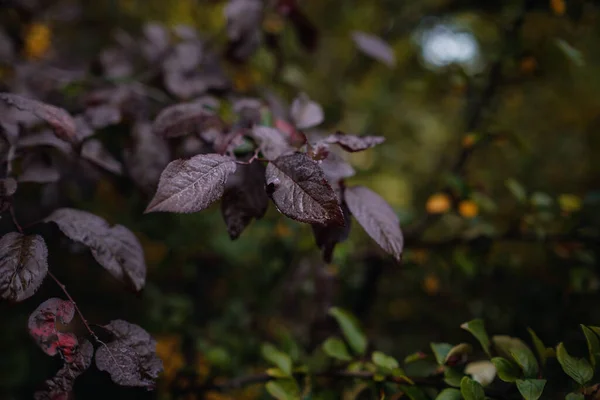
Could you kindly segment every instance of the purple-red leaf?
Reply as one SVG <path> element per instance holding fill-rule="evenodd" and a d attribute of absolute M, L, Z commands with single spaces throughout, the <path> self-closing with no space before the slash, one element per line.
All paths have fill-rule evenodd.
<path fill-rule="evenodd" d="M 17 302 L 22 301 L 32 296 L 37 290 L 46 276 L 48 269 L 47 259 L 48 253 L 46 245 L 42 237 L 38 235 L 31 235 L 27 236 L 16 232 L 11 232 L 0 238 L 0 297 L 4 299 Z"/>
<path fill-rule="evenodd" d="M 354 168 L 337 154 L 332 152 L 330 152 L 328 156 L 323 160 L 319 162 L 319 164 L 330 184 L 334 189 L 339 185 L 339 181 L 353 176 L 356 174 Z"/>
<path fill-rule="evenodd" d="M 149 193 L 155 191 L 161 174 L 170 161 L 170 153 L 169 148 L 165 140 L 158 136 L 153 134 L 151 125 L 149 123 L 139 122 L 132 128 L 132 135 L 134 142 L 134 146 L 132 150 L 125 153 L 124 158 L 129 174 L 135 183 L 145 191 Z"/>
<path fill-rule="evenodd" d="M 376 193 L 365 187 L 361 186 L 345 188 L 344 197 L 350 211 L 371 238 L 375 240 L 381 248 L 393 256 L 396 260 L 400 261 L 403 249 L 403 237 L 397 215 L 388 203 Z"/>
<path fill-rule="evenodd" d="M 167 138 L 171 138 L 186 135 L 192 133 L 200 133 L 211 124 L 220 124 L 220 120 L 208 109 L 204 102 L 192 102 L 190 103 L 182 103 L 167 107 L 160 112 L 153 123 L 153 130 L 155 134 Z"/>
<path fill-rule="evenodd" d="M 346 240 L 349 235 L 351 227 L 351 222 L 350 213 L 346 204 L 342 203 L 341 208 L 343 213 L 345 226 L 331 225 L 321 225 L 313 224 L 312 226 L 313 232 L 317 246 L 322 250 L 322 254 L 323 260 L 327 263 L 332 263 L 333 252 L 336 245 Z"/>
<path fill-rule="evenodd" d="M 129 283 L 138 291 L 142 289 L 145 283 L 146 273 L 146 268 L 142 246 L 134 234 L 128 229 L 121 225 L 110 226 L 104 219 L 88 212 L 67 208 L 62 208 L 54 211 L 51 215 L 44 219 L 44 222 L 54 222 L 66 236 L 89 247 L 95 259 L 116 278 L 124 282 Z"/>
<path fill-rule="evenodd" d="M 76 378 L 82 374 L 91 364 L 94 351 L 93 345 L 88 340 L 84 340 L 75 353 L 70 362 L 66 361 L 62 368 L 56 374 L 53 378 L 46 380 L 43 390 L 37 391 L 34 395 L 34 400 L 67 400 L 72 398 L 72 391 Z"/>
<path fill-rule="evenodd" d="M 106 127 L 111 125 L 115 125 L 121 122 L 122 118 L 122 114 L 120 109 L 114 105 L 108 104 L 103 104 L 96 106 L 90 107 L 85 110 L 85 115 L 89 124 L 91 128 L 96 129 L 102 129 Z"/>
<path fill-rule="evenodd" d="M 46 146 L 58 149 L 60 151 L 65 154 L 70 154 L 73 148 L 62 140 L 57 138 L 50 129 L 46 129 L 39 132 L 32 133 L 27 135 L 23 135 L 19 137 L 16 145 L 18 149 L 24 148 L 28 148 Z"/>
<path fill-rule="evenodd" d="M 337 144 L 345 150 L 349 152 L 356 152 L 365 150 L 371 148 L 384 142 L 386 138 L 378 136 L 360 136 L 344 134 L 340 132 L 338 132 L 324 139 L 327 143 Z"/>
<path fill-rule="evenodd" d="M 51 183 L 60 180 L 60 172 L 52 163 L 52 162 L 45 159 L 42 154 L 36 153 L 28 153 L 23 160 L 22 170 L 18 177 L 19 182 Z"/>
<path fill-rule="evenodd" d="M 259 146 L 260 150 L 267 159 L 272 160 L 286 154 L 293 153 L 296 149 L 292 147 L 281 132 L 277 129 L 264 126 L 255 126 L 251 132 L 251 137 L 257 141 Z"/>
<path fill-rule="evenodd" d="M 156 380 L 163 369 L 162 361 L 156 356 L 156 342 L 146 331 L 137 325 L 121 320 L 116 320 L 103 327 L 114 334 L 115 339 L 97 350 L 95 360 L 99 370 L 108 372 L 115 383 L 125 386 L 153 388 Z"/>
<path fill-rule="evenodd" d="M 269 163 L 266 170 L 266 177 L 267 191 L 280 212 L 291 218 L 302 222 L 325 225 L 330 224 L 344 225 L 344 218 L 336 195 L 327 181 L 324 173 L 316 162 L 304 154 L 296 153 L 291 155 L 283 156 Z"/>
<path fill-rule="evenodd" d="M 262 0 L 229 0 L 224 9 L 227 27 L 227 33 L 229 40 L 227 54 L 235 60 L 243 61 L 253 54 L 260 44 L 262 35 L 261 26 L 264 5 Z"/>
<path fill-rule="evenodd" d="M 121 175 L 123 171 L 122 164 L 111 155 L 105 148 L 101 141 L 97 139 L 91 139 L 84 142 L 81 151 L 81 156 L 98 166 L 117 175 Z"/>
<path fill-rule="evenodd" d="M 50 356 L 54 356 L 60 351 L 64 359 L 68 362 L 72 361 L 78 346 L 77 338 L 73 334 L 60 332 L 56 328 L 56 321 L 62 324 L 69 324 L 74 317 L 75 309 L 73 302 L 63 300 L 58 298 L 51 298 L 42 303 L 29 317 L 28 324 L 29 333 L 44 352 Z"/>
<path fill-rule="evenodd" d="M 309 129 L 322 123 L 324 119 L 324 113 L 322 107 L 317 103 L 311 100 L 305 93 L 302 93 L 294 99 L 291 108 L 291 115 L 295 125 L 299 129 Z"/>
<path fill-rule="evenodd" d="M 269 199 L 265 191 L 265 167 L 257 161 L 255 161 L 248 165 L 243 164 L 238 166 L 236 172 L 229 176 L 221 204 L 221 210 L 231 239 L 237 239 L 253 218 L 260 219 L 265 213 L 267 209 Z"/>
<path fill-rule="evenodd" d="M 175 160 L 168 165 L 161 175 L 156 194 L 146 209 L 145 213 L 160 211 L 183 213 L 191 213 L 203 210 L 222 197 L 228 177 L 236 171 L 236 162 L 231 158 L 216 154 L 201 154 L 186 160 Z"/>
<path fill-rule="evenodd" d="M 13 178 L 9 177 L 4 179 L 0 179 L 0 197 L 9 197 L 15 194 L 17 190 L 18 185 L 16 180 Z"/>
<path fill-rule="evenodd" d="M 72 143 L 77 143 L 77 133 L 76 124 L 72 116 L 64 109 L 35 100 L 18 95 L 9 93 L 0 93 L 0 100 L 7 104 L 20 110 L 31 112 L 36 116 L 51 125 L 57 137 Z"/>
<path fill-rule="evenodd" d="M 359 50 L 360 50 L 365 54 L 381 62 L 391 68 L 396 65 L 396 59 L 394 51 L 387 43 L 377 36 L 363 32 L 356 31 L 352 33 L 352 38 Z"/>

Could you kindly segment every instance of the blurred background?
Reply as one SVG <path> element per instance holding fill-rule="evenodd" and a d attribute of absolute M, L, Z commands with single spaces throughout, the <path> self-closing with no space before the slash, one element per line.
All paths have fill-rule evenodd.
<path fill-rule="evenodd" d="M 236 92 L 251 96 L 267 88 L 289 103 L 301 91 L 322 105 L 326 119 L 320 130 L 385 136 L 387 142 L 371 150 L 353 154 L 347 159 L 358 173 L 347 182 L 369 186 L 389 202 L 400 217 L 406 241 L 402 264 L 397 265 L 354 223 L 350 238 L 336 248 L 333 263 L 324 265 L 309 226 L 286 219 L 271 205 L 264 219 L 255 222 L 234 242 L 229 237 L 218 206 L 194 215 L 142 214 L 151 196 L 118 177 L 103 172 L 91 179 L 42 184 L 22 184 L 15 204 L 23 225 L 49 214 L 47 196 L 129 227 L 143 243 L 149 272 L 146 287 L 138 296 L 125 290 L 93 260 L 88 251 L 60 237 L 51 226 L 41 226 L 50 250 L 50 268 L 65 284 L 89 321 L 98 325 L 119 318 L 140 324 L 155 336 L 166 367 L 157 392 L 121 389 L 101 374 L 84 374 L 75 388 L 79 398 L 171 398 L 171 386 L 181 371 L 205 377 L 230 377 L 265 370 L 259 352 L 261 342 L 275 342 L 298 355 L 318 345 L 335 326 L 321 324 L 323 310 L 335 304 L 358 315 L 375 346 L 400 359 L 418 350 L 428 351 L 430 341 L 458 342 L 470 337 L 458 325 L 473 318 L 484 318 L 489 332 L 525 337 L 530 326 L 549 346 L 564 340 L 583 351 L 586 345 L 577 324 L 600 324 L 597 259 L 600 194 L 600 135 L 600 2 L 579 0 L 499 1 L 445 0 L 400 1 L 394 0 L 283 1 L 267 10 L 261 23 L 263 41 L 244 62 L 220 61 Z M 0 88 L 14 91 L 16 79 L 31 90 L 65 96 L 79 87 L 71 81 L 59 85 L 49 76 L 90 64 L 102 50 L 115 45 L 121 31 L 138 38 L 146 23 L 194 27 L 219 50 L 226 46 L 225 0 L 54 0 L 0 1 Z M 1 303 L 0 388 L 1 398 L 29 398 L 33 389 L 55 373 L 61 362 L 44 355 L 27 334 L 27 317 L 45 298 L 63 295 L 49 279 L 35 296 L 15 306 Z M 393 59 L 366 53 L 353 36 L 354 31 L 378 36 L 391 47 Z M 218 399 L 268 398 L 260 387 L 252 387 Z M 128 132 L 117 126 L 96 133 L 107 143 Z M 0 224 L 2 235 L 13 228 L 3 214 Z M 284 16 L 281 8 L 292 7 L 298 14 Z M 122 151 L 112 146 L 116 158 Z"/>

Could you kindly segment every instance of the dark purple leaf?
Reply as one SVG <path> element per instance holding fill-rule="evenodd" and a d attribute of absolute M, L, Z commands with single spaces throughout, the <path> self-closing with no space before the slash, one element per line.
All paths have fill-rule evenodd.
<path fill-rule="evenodd" d="M 162 24 L 156 23 L 148 23 L 143 27 L 144 39 L 141 45 L 142 51 L 147 60 L 153 62 L 157 60 L 166 53 L 170 44 L 170 39 L 168 30 Z"/>
<path fill-rule="evenodd" d="M 0 197 L 4 197 L 4 198 L 12 196 L 16 193 L 18 185 L 16 180 L 14 178 L 8 177 L 9 178 L 0 179 Z"/>
<path fill-rule="evenodd" d="M 50 160 L 46 160 L 43 154 L 37 153 L 29 153 L 23 158 L 22 170 L 18 177 L 19 182 L 49 183 L 56 182 L 60 179 L 60 173 Z"/>
<path fill-rule="evenodd" d="M 186 73 L 192 72 L 198 68 L 202 61 L 203 49 L 201 43 L 197 41 L 186 41 L 178 44 L 173 49 L 173 51 L 163 64 L 165 70 L 172 72 L 176 71 Z"/>
<path fill-rule="evenodd" d="M 44 222 L 54 222 L 65 235 L 71 239 L 89 247 L 95 259 L 116 278 L 122 281 L 131 283 L 136 290 L 141 290 L 145 283 L 146 273 L 146 268 L 142 246 L 134 234 L 128 229 L 121 225 L 110 226 L 104 219 L 88 212 L 67 208 L 62 208 L 54 211 L 51 215 L 44 219 Z"/>
<path fill-rule="evenodd" d="M 260 150 L 267 159 L 273 160 L 283 155 L 292 153 L 296 151 L 296 149 L 290 145 L 284 136 L 279 130 L 265 126 L 255 126 L 251 132 L 251 136 L 258 143 Z"/>
<path fill-rule="evenodd" d="M 116 339 L 99 348 L 96 353 L 96 365 L 99 370 L 108 372 L 115 383 L 125 386 L 153 388 L 156 380 L 163 369 L 162 361 L 156 356 L 156 343 L 146 331 L 137 325 L 121 320 L 116 320 L 103 327 L 114 334 Z"/>
<path fill-rule="evenodd" d="M 81 156 L 102 168 L 117 175 L 121 175 L 123 171 L 123 168 L 120 162 L 113 157 L 104 147 L 102 143 L 96 139 L 91 139 L 84 142 L 81 151 Z"/>
<path fill-rule="evenodd" d="M 400 261 L 403 249 L 403 237 L 397 215 L 388 203 L 376 193 L 365 187 L 360 186 L 346 188 L 344 194 L 345 200 L 351 213 L 365 230 L 369 236 L 377 242 L 380 247 L 390 254 L 398 261 Z"/>
<path fill-rule="evenodd" d="M 188 213 L 197 212 L 203 210 L 222 197 L 228 177 L 236 171 L 236 162 L 231 158 L 215 154 L 201 154 L 186 160 L 175 160 L 168 165 L 161 175 L 156 193 L 145 212 L 168 211 L 166 212 Z"/>
<path fill-rule="evenodd" d="M 233 101 L 233 109 L 235 113 L 239 116 L 239 125 L 246 128 L 250 128 L 255 125 L 260 123 L 261 119 L 261 110 L 262 104 L 260 100 L 251 98 L 244 98 L 237 100 Z"/>
<path fill-rule="evenodd" d="M 126 50 L 119 48 L 111 48 L 103 51 L 99 56 L 99 60 L 102 67 L 104 76 L 111 79 L 120 79 L 128 77 L 132 75 L 134 71 L 134 67 Z"/>
<path fill-rule="evenodd" d="M 203 102 L 194 102 L 190 103 L 183 103 L 174 105 L 166 108 L 161 111 L 156 118 L 153 124 L 153 130 L 155 134 L 167 138 L 171 138 L 186 135 L 192 133 L 199 133 L 206 129 L 209 123 L 215 123 L 218 119 L 206 106 Z"/>
<path fill-rule="evenodd" d="M 67 143 L 62 140 L 57 138 L 50 130 L 42 130 L 42 131 L 20 136 L 17 142 L 17 149 L 45 146 L 54 148 L 60 151 L 65 154 L 72 154 L 72 147 Z"/>
<path fill-rule="evenodd" d="M 317 103 L 311 100 L 306 94 L 303 93 L 294 99 L 291 108 L 291 115 L 295 125 L 299 129 L 309 129 L 322 123 L 324 119 L 324 114 L 321 106 Z"/>
<path fill-rule="evenodd" d="M 348 238 L 351 227 L 351 222 L 350 213 L 346 204 L 342 203 L 341 207 L 344 218 L 344 226 L 330 225 L 321 225 L 313 224 L 312 227 L 317 246 L 322 250 L 323 260 L 327 263 L 331 263 L 335 246 Z"/>
<path fill-rule="evenodd" d="M 352 38 L 359 50 L 360 50 L 365 54 L 381 62 L 391 68 L 396 65 L 396 59 L 394 51 L 387 43 L 377 36 L 363 32 L 356 31 L 352 33 Z"/>
<path fill-rule="evenodd" d="M 75 122 L 77 127 L 77 132 L 79 141 L 82 141 L 94 135 L 95 131 L 91 128 L 84 115 L 81 114 L 74 117 Z"/>
<path fill-rule="evenodd" d="M 265 213 L 267 209 L 269 199 L 265 191 L 265 167 L 257 161 L 255 161 L 248 165 L 238 165 L 235 173 L 229 176 L 221 204 L 221 208 L 222 214 L 227 226 L 231 239 L 237 239 L 253 218 L 260 219 Z"/>
<path fill-rule="evenodd" d="M 324 160 L 329 156 L 330 152 L 329 145 L 321 140 L 313 145 L 309 146 L 309 150 L 307 153 L 312 159 L 316 161 L 320 161 Z"/>
<path fill-rule="evenodd" d="M 4 299 L 17 302 L 22 301 L 32 296 L 40 286 L 46 276 L 48 269 L 47 259 L 48 253 L 46 245 L 42 237 L 38 235 L 25 235 L 15 232 L 11 232 L 0 238 L 0 296 Z"/>
<path fill-rule="evenodd" d="M 353 167 L 348 163 L 340 156 L 334 152 L 330 152 L 328 156 L 323 160 L 319 162 L 319 164 L 324 172 L 327 179 L 332 187 L 335 188 L 338 186 L 340 180 L 346 179 L 355 175 L 355 171 Z"/>
<path fill-rule="evenodd" d="M 304 154 L 298 153 L 290 155 L 282 156 L 267 165 L 266 176 L 267 191 L 273 200 L 279 211 L 290 218 L 303 222 L 314 224 L 335 224 L 343 226 L 344 222 L 343 215 L 336 195 L 327 181 L 323 172 L 317 163 Z"/>
<path fill-rule="evenodd" d="M 344 134 L 340 132 L 338 132 L 324 139 L 328 143 L 337 144 L 345 150 L 349 152 L 355 152 L 362 151 L 383 143 L 386 139 L 384 137 L 376 136 L 360 136 Z"/>
<path fill-rule="evenodd" d="M 64 109 L 18 95 L 9 93 L 0 93 L 0 100 L 9 106 L 14 107 L 20 110 L 31 112 L 36 116 L 51 125 L 56 136 L 68 142 L 74 143 L 78 140 L 75 121 L 71 115 Z"/>
<path fill-rule="evenodd" d="M 82 344 L 78 347 L 70 362 L 65 361 L 64 365 L 56 374 L 53 378 L 47 380 L 44 384 L 44 388 L 34 394 L 34 400 L 67 400 L 72 398 L 72 392 L 75 381 L 91 364 L 94 351 L 93 345 L 87 340 L 83 340 Z"/>
<path fill-rule="evenodd" d="M 122 117 L 121 112 L 119 108 L 109 104 L 104 104 L 96 106 L 87 108 L 85 111 L 85 115 L 88 122 L 91 128 L 96 129 L 102 129 L 106 127 L 111 125 L 115 125 L 121 122 Z"/>
<path fill-rule="evenodd" d="M 169 148 L 165 140 L 158 136 L 153 134 L 151 124 L 143 122 L 139 122 L 132 128 L 132 135 L 134 142 L 134 146 L 132 151 L 125 153 L 125 161 L 129 174 L 135 183 L 145 191 L 150 193 L 155 191 L 161 174 L 170 161 L 170 153 Z"/>
<path fill-rule="evenodd" d="M 253 54 L 260 44 L 262 33 L 261 26 L 263 15 L 263 1 L 259 0 L 229 0 L 224 10 L 227 27 L 227 33 L 229 40 L 227 54 L 235 60 L 243 61 Z"/>
<path fill-rule="evenodd" d="M 48 355 L 53 356 L 60 352 L 66 361 L 72 361 L 78 347 L 78 341 L 74 334 L 59 332 L 56 326 L 57 321 L 62 324 L 66 324 L 70 323 L 74 316 L 75 310 L 74 304 L 70 301 L 66 301 L 58 298 L 52 298 L 43 302 L 29 317 L 28 324 L 29 333 L 44 352 Z"/>

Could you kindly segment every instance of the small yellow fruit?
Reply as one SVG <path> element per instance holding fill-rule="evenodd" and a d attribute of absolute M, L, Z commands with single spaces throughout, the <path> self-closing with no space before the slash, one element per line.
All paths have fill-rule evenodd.
<path fill-rule="evenodd" d="M 581 209 L 582 203 L 581 198 L 575 195 L 571 194 L 561 194 L 558 198 L 558 202 L 562 211 L 569 213 L 575 212 Z"/>
<path fill-rule="evenodd" d="M 432 273 L 426 276 L 423 282 L 423 287 L 425 292 L 429 295 L 434 295 L 438 293 L 440 289 L 440 281 L 438 277 L 434 274 Z"/>
<path fill-rule="evenodd" d="M 473 218 L 478 215 L 479 210 L 478 206 L 474 201 L 470 200 L 464 200 L 459 203 L 459 211 L 460 215 L 466 218 Z"/>
<path fill-rule="evenodd" d="M 427 200 L 426 207 L 427 212 L 431 214 L 438 214 L 443 213 L 449 210 L 451 203 L 450 197 L 446 194 L 442 193 L 438 193 L 433 195 Z"/>
<path fill-rule="evenodd" d="M 566 1 L 564 0 L 550 0 L 550 6 L 553 11 L 556 15 L 561 16 L 565 14 L 566 10 Z"/>
<path fill-rule="evenodd" d="M 26 57 L 30 59 L 38 59 L 44 56 L 50 47 L 51 41 L 51 29 L 46 25 L 38 23 L 32 23 L 27 29 L 25 36 L 25 42 L 24 49 Z"/>

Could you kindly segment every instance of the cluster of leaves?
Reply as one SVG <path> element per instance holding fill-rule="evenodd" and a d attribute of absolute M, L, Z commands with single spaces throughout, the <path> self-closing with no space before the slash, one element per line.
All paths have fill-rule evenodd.
<path fill-rule="evenodd" d="M 154 194 L 145 212 L 197 213 L 221 199 L 221 209 L 230 237 L 236 240 L 251 221 L 264 216 L 270 199 L 281 213 L 295 220 L 312 225 L 316 243 L 330 263 L 335 245 L 349 237 L 351 214 L 384 250 L 400 261 L 404 241 L 395 211 L 378 195 L 364 186 L 347 187 L 343 181 L 355 173 L 339 151 L 360 152 L 384 142 L 383 137 L 350 135 L 339 132 L 324 135 L 314 129 L 325 121 L 322 107 L 302 93 L 288 106 L 273 93 L 248 98 L 235 93 L 220 64 L 220 57 L 195 30 L 185 26 L 170 30 L 160 24 L 147 24 L 138 39 L 120 31 L 115 45 L 102 51 L 96 59 L 78 70 L 62 71 L 60 82 L 48 78 L 42 91 L 33 83 L 37 70 L 55 68 L 49 65 L 21 63 L 13 52 L 10 58 L 15 73 L 0 96 L 1 161 L 6 177 L 0 183 L 0 211 L 10 213 L 16 229 L 0 237 L 0 297 L 13 303 L 31 298 L 49 275 L 61 288 L 69 300 L 54 298 L 45 301 L 31 314 L 28 331 L 43 351 L 50 356 L 59 355 L 65 364 L 35 397 L 61 399 L 69 396 L 76 378 L 94 362 L 99 370 L 108 372 L 115 384 L 152 388 L 163 366 L 155 353 L 155 342 L 141 327 L 118 319 L 93 331 L 64 287 L 49 270 L 47 244 L 42 236 L 26 232 L 36 223 L 22 227 L 16 217 L 14 197 L 22 183 L 52 184 L 66 179 L 98 177 L 105 173 L 128 178 L 146 194 Z M 136 292 L 143 289 L 146 279 L 146 266 L 140 242 L 126 226 L 110 224 L 99 216 L 81 210 L 58 207 L 40 222 L 55 224 L 66 237 L 89 248 L 95 260 L 114 277 Z M 260 26 L 265 4 L 250 0 L 231 0 L 225 9 L 228 39 L 226 58 L 241 61 L 253 53 L 262 38 Z M 275 7 L 290 20 L 307 48 L 314 47 L 316 33 L 294 2 L 282 2 Z M 390 65 L 393 61 L 389 47 L 366 34 L 354 33 L 360 49 Z M 122 127 L 131 133 L 122 139 L 120 154 L 113 153 L 99 135 L 107 128 Z M 90 340 L 59 330 L 58 324 L 69 324 L 77 313 L 87 329 Z M 226 117 L 231 109 L 235 117 Z M 74 96 L 56 95 L 67 92 Z"/>
<path fill-rule="evenodd" d="M 472 334 L 482 347 L 483 352 L 475 351 L 471 344 L 431 343 L 431 355 L 420 351 L 406 356 L 402 362 L 389 355 L 370 347 L 366 336 L 355 317 L 343 309 L 332 308 L 329 313 L 337 321 L 343 337 L 333 336 L 325 340 L 320 348 L 310 356 L 294 357 L 271 344 L 263 345 L 262 352 L 264 359 L 273 366 L 267 370 L 266 389 L 275 399 L 288 400 L 309 396 L 323 379 L 354 379 L 354 386 L 344 386 L 346 399 L 362 398 L 367 392 L 374 398 L 394 398 L 399 394 L 405 394 L 412 399 L 458 400 L 483 400 L 487 398 L 522 398 L 526 400 L 536 400 L 543 396 L 547 383 L 552 394 L 560 394 L 569 400 L 595 398 L 600 387 L 593 381 L 599 356 L 600 328 L 596 327 L 581 326 L 587 340 L 589 354 L 588 358 L 576 358 L 568 353 L 563 343 L 559 343 L 555 348 L 546 347 L 533 330 L 529 331 L 535 352 L 521 339 L 504 335 L 488 336 L 482 319 L 477 319 L 465 323 L 460 326 Z M 564 379 L 565 374 L 571 379 Z"/>

